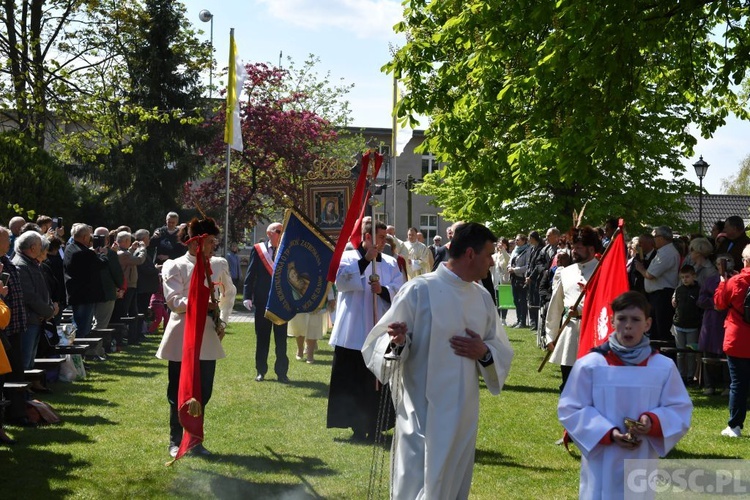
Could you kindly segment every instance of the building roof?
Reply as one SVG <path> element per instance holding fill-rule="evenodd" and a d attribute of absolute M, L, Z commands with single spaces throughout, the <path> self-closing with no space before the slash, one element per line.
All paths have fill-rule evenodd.
<path fill-rule="evenodd" d="M 710 233 L 713 223 L 718 220 L 725 220 L 727 217 L 736 215 L 742 217 L 747 228 L 750 222 L 750 196 L 736 195 L 708 194 L 704 194 L 702 198 L 703 208 L 702 212 L 703 230 L 704 234 Z M 699 209 L 700 199 L 698 195 L 685 195 L 685 202 L 691 209 L 681 215 L 686 222 L 697 225 L 699 221 Z"/>

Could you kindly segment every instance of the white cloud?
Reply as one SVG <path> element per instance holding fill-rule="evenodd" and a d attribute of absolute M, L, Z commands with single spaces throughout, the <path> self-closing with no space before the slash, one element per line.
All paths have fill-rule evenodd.
<path fill-rule="evenodd" d="M 402 18 L 403 10 L 399 0 L 258 0 L 259 3 L 265 5 L 270 15 L 288 23 L 301 27 L 317 30 L 335 28 L 349 31 L 359 38 L 367 38 L 388 39 L 394 37 L 393 26 Z"/>

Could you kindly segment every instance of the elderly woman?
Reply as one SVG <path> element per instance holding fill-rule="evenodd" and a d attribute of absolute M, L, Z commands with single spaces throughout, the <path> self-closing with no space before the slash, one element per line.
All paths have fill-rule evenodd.
<path fill-rule="evenodd" d="M 710 241 L 706 238 L 701 237 L 692 239 L 689 245 L 689 256 L 686 263 L 691 263 L 695 269 L 696 273 L 696 280 L 698 284 L 702 286 L 708 277 L 717 275 L 718 271 L 714 265 L 710 260 L 710 256 L 713 254 L 714 248 Z"/>
<path fill-rule="evenodd" d="M 144 263 L 147 256 L 147 248 L 142 241 L 133 241 L 131 233 L 127 231 L 119 231 L 116 238 L 118 248 L 117 255 L 123 273 L 125 290 L 124 296 L 116 301 L 115 308 L 111 318 L 121 318 L 126 316 L 137 317 L 139 313 L 136 300 L 138 283 L 138 266 Z M 138 321 L 132 321 L 128 328 L 128 345 L 140 345 L 140 333 Z"/>
<path fill-rule="evenodd" d="M 723 357 L 724 324 L 727 314 L 727 310 L 717 310 L 714 301 L 714 295 L 720 281 L 720 277 L 718 273 L 707 277 L 701 286 L 697 302 L 698 307 L 703 308 L 703 316 L 698 343 L 698 347 L 704 358 L 719 358 Z M 728 377 L 724 373 L 723 363 L 709 363 L 704 364 L 705 370 L 703 378 L 705 387 L 703 395 L 711 395 L 717 392 L 728 396 Z M 730 254 L 722 254 L 717 257 L 717 262 L 723 262 L 724 269 L 728 276 L 734 276 L 734 260 Z M 726 393 L 722 392 L 721 387 L 725 387 Z"/>
<path fill-rule="evenodd" d="M 750 287 L 750 244 L 743 249 L 741 256 L 743 266 L 740 273 L 728 279 L 726 273 L 722 273 L 714 298 L 716 308 L 720 310 L 728 310 L 724 324 L 725 330 L 723 349 L 727 356 L 730 379 L 729 410 L 730 416 L 727 427 L 720 433 L 724 436 L 736 438 L 741 436 L 747 411 L 747 398 L 750 385 L 750 324 L 744 321 L 744 306 L 745 298 Z"/>

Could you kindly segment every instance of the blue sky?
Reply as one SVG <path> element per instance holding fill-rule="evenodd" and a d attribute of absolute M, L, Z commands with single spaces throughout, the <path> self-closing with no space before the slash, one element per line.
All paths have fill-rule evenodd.
<path fill-rule="evenodd" d="M 402 13 L 401 0 L 222 0 L 218 1 L 198 0 L 183 0 L 187 8 L 188 19 L 209 38 L 210 24 L 201 22 L 197 16 L 201 9 L 208 9 L 214 16 L 214 39 L 215 55 L 219 70 L 227 66 L 230 28 L 234 28 L 238 51 L 244 62 L 279 62 L 279 53 L 283 51 L 283 61 L 289 55 L 299 65 L 312 53 L 321 59 L 318 70 L 321 74 L 330 71 L 332 79 L 356 84 L 348 96 L 352 111 L 353 126 L 391 127 L 392 79 L 379 70 L 389 59 L 389 45 L 403 46 L 403 37 L 393 33 L 392 26 L 400 20 Z M 720 193 L 721 180 L 737 172 L 741 162 L 750 152 L 750 123 L 731 119 L 710 139 L 699 138 L 694 157 L 683 160 L 688 167 L 686 177 L 698 183 L 692 165 L 701 154 L 711 166 L 704 181 L 704 186 L 710 194 Z M 215 78 L 215 83 L 222 88 L 226 82 L 225 78 Z"/>

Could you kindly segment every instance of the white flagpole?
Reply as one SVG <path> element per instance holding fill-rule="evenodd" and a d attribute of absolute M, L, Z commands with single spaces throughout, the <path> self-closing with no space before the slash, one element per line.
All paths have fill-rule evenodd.
<path fill-rule="evenodd" d="M 393 95 L 392 118 L 392 136 L 391 157 L 393 162 L 392 169 L 392 181 L 393 203 L 393 225 L 397 227 L 397 222 L 396 215 L 397 211 L 396 194 L 397 160 L 397 117 L 395 111 L 396 111 L 397 97 L 398 92 L 397 87 L 397 80 L 394 74 L 393 83 Z"/>

